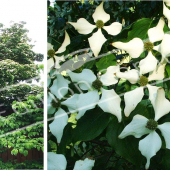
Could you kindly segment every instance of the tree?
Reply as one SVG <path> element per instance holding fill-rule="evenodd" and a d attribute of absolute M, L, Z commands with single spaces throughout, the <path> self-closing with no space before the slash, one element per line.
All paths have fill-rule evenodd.
<path fill-rule="evenodd" d="M 40 79 L 39 74 L 42 69 L 42 65 L 39 66 L 35 64 L 35 61 L 43 61 L 43 55 L 39 53 L 37 54 L 32 50 L 33 46 L 30 44 L 31 40 L 27 37 L 28 30 L 24 28 L 25 22 L 21 22 L 19 23 L 13 23 L 9 28 L 5 28 L 1 24 L 0 33 L 0 88 L 1 86 L 0 95 L 0 105 L 1 103 L 0 112 L 0 133 L 1 137 L 0 148 L 12 148 L 11 154 L 16 155 L 20 153 L 27 157 L 28 150 L 35 148 L 43 151 L 43 86 L 35 85 L 31 84 L 33 79 L 38 80 Z"/>
<path fill-rule="evenodd" d="M 12 108 L 11 106 L 13 101 L 18 99 L 22 101 L 24 99 L 25 99 L 29 92 L 30 94 L 31 92 L 31 84 L 27 85 L 22 85 L 17 83 L 19 83 L 26 80 L 28 81 L 34 78 L 39 79 L 38 77 L 40 70 L 38 66 L 34 64 L 34 61 L 42 61 L 44 55 L 40 54 L 36 54 L 32 49 L 33 45 L 29 44 L 30 40 L 27 35 L 28 30 L 24 28 L 25 22 L 20 22 L 22 23 L 15 23 L 9 28 L 5 28 L 1 27 L 0 32 L 1 30 L 0 43 L 0 81 L 0 87 L 2 88 L 0 94 L 1 94 L 0 99 L 0 103 L 4 105 L 0 109 L 1 110 L 7 109 L 9 114 L 10 113 Z M 41 91 L 42 93 L 42 87 L 41 89 L 40 87 Z"/>

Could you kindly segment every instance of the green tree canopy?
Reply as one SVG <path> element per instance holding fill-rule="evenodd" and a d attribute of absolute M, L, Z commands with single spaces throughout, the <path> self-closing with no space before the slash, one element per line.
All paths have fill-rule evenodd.
<path fill-rule="evenodd" d="M 10 59 L 21 64 L 33 64 L 34 61 L 42 61 L 43 57 L 43 55 L 39 53 L 37 55 L 33 50 L 32 52 L 33 45 L 30 45 L 31 39 L 27 37 L 28 30 L 24 28 L 25 22 L 21 22 L 19 23 L 15 23 L 9 28 L 3 28 L 3 25 L 0 30 L 1 34 L 0 39 L 0 60 Z"/>

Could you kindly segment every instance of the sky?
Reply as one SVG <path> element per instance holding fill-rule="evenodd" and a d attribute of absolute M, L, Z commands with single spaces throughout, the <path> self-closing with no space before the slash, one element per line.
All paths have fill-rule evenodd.
<path fill-rule="evenodd" d="M 32 39 L 31 45 L 32 44 L 36 46 L 33 49 L 34 52 L 39 53 L 46 54 L 46 45 L 47 39 L 46 41 L 47 34 L 46 36 L 47 28 L 47 24 L 46 26 L 47 20 L 47 4 L 47 0 L 0 0 L 0 23 L 4 24 L 7 28 L 10 24 L 10 21 L 18 22 L 21 21 L 25 21 L 26 23 L 25 28 L 29 29 L 28 37 Z"/>

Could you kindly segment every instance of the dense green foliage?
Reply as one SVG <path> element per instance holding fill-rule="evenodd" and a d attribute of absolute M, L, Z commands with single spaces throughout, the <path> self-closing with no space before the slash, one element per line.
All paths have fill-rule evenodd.
<path fill-rule="evenodd" d="M 0 160 L 0 167 L 5 170 L 10 169 L 43 169 L 43 162 L 40 158 L 40 160 L 36 161 L 33 160 L 29 161 L 28 160 L 23 163 L 18 163 L 10 161 L 9 161 L 5 163 Z"/>
<path fill-rule="evenodd" d="M 33 64 L 33 61 L 42 61 L 43 57 L 43 55 L 41 54 L 37 54 L 34 52 L 32 50 L 33 45 L 31 45 L 28 43 L 32 40 L 27 37 L 28 30 L 24 28 L 25 22 L 20 22 L 22 23 L 15 23 L 9 28 L 3 28 L 3 24 L 2 27 L 0 29 L 1 34 L 0 39 L 0 60 L 10 59 L 18 63 L 23 64 Z"/>

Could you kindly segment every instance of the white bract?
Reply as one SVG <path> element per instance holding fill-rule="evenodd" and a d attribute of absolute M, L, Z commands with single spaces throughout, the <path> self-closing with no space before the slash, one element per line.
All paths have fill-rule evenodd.
<path fill-rule="evenodd" d="M 170 0 L 163 0 L 163 3 L 164 1 L 166 5 L 169 6 L 170 6 Z"/>
<path fill-rule="evenodd" d="M 68 73 L 72 81 L 76 83 L 75 86 L 80 87 L 80 90 L 91 90 L 86 93 L 82 94 L 80 94 L 78 99 L 77 102 L 77 108 L 79 112 L 77 116 L 75 117 L 78 119 L 82 117 L 85 113 L 88 110 L 93 108 L 97 105 L 105 112 L 111 113 L 117 117 L 119 122 L 120 122 L 122 118 L 121 113 L 121 108 L 120 106 L 121 100 L 120 98 L 113 89 L 109 90 L 105 90 L 103 87 L 103 85 L 111 85 L 107 83 L 108 81 L 108 76 L 106 71 L 106 75 L 104 75 L 99 79 L 97 79 L 97 78 L 92 71 L 88 69 L 84 69 L 81 73 L 74 73 L 70 71 L 68 71 Z M 116 71 L 119 71 L 119 66 L 111 66 L 110 69 L 111 70 L 116 73 Z M 116 84 L 117 82 L 116 78 L 113 73 L 113 77 L 110 79 L 112 80 L 111 84 Z M 100 90 L 102 94 L 100 100 L 99 90 Z"/>
<path fill-rule="evenodd" d="M 170 112 L 170 103 L 165 97 L 165 93 L 163 89 L 159 87 L 157 94 L 158 95 L 152 95 L 151 101 L 153 105 L 155 112 L 155 117 L 153 121 L 153 119 L 149 119 L 149 120 L 143 116 L 139 115 L 134 116 L 132 121 L 127 125 L 119 136 L 119 138 L 123 139 L 127 136 L 132 135 L 137 138 L 139 138 L 143 136 L 144 135 L 148 134 L 146 137 L 139 142 L 139 150 L 141 151 L 142 155 L 146 157 L 147 160 L 146 167 L 144 168 L 148 169 L 150 164 L 150 160 L 161 148 L 162 144 L 161 139 L 155 130 L 158 128 L 161 132 L 163 136 L 165 139 L 166 144 L 166 148 L 170 149 L 170 122 L 162 124 L 163 125 L 158 125 L 157 121 L 162 117 Z"/>
<path fill-rule="evenodd" d="M 47 156 L 47 160 L 48 170 L 66 170 L 67 164 L 67 162 L 65 156 L 61 154 L 56 154 L 52 152 L 48 152 Z M 92 170 L 93 166 L 94 166 L 95 160 L 93 160 L 86 158 L 87 159 L 83 160 L 76 161 L 75 165 L 73 170 Z"/>
<path fill-rule="evenodd" d="M 61 46 L 58 50 L 58 51 L 55 52 L 52 45 L 49 43 L 47 43 L 47 48 L 48 52 L 47 53 L 50 58 L 51 56 L 51 58 L 47 60 L 47 73 L 49 73 L 52 67 L 57 68 L 57 69 L 60 68 L 60 64 L 58 64 L 62 61 L 65 61 L 64 56 L 58 57 L 57 58 L 56 54 L 63 53 L 66 49 L 66 48 L 70 43 L 70 38 L 67 32 L 65 30 L 65 37 L 64 41 Z M 55 63 L 54 61 L 55 59 Z"/>
<path fill-rule="evenodd" d="M 66 170 L 67 162 L 65 156 L 61 154 L 56 154 L 52 152 L 48 152 L 47 155 L 47 164 L 48 168 L 46 169 L 51 170 Z"/>
<path fill-rule="evenodd" d="M 95 160 L 93 160 L 86 158 L 87 159 L 83 160 L 76 161 L 75 165 L 73 170 L 92 170 L 93 166 L 94 166 Z"/>
<path fill-rule="evenodd" d="M 156 27 L 151 28 L 148 30 L 148 34 L 149 40 L 144 42 L 139 38 L 135 38 L 126 43 L 122 42 L 116 42 L 112 43 L 113 46 L 120 49 L 124 50 L 133 58 L 138 58 L 145 49 L 146 51 L 147 49 L 148 53 L 147 57 L 141 60 L 139 64 L 140 69 L 142 74 L 145 74 L 156 69 L 156 68 L 158 61 L 153 55 L 152 53 L 152 49 L 156 49 L 155 50 L 158 48 L 154 48 L 154 47 L 153 43 L 162 40 L 164 36 L 164 32 L 163 30 L 165 23 L 164 19 L 162 18 L 161 18 L 158 23 Z M 149 68 L 148 66 L 149 64 Z M 166 46 L 167 48 L 167 45 Z"/>
<path fill-rule="evenodd" d="M 166 58 L 170 57 L 170 50 L 169 46 L 170 42 L 170 34 L 166 33 L 164 36 L 162 41 L 161 44 L 158 45 L 154 47 L 154 49 L 160 52 L 162 56 L 161 64 L 162 63 L 166 63 L 166 61 L 167 63 Z"/>
<path fill-rule="evenodd" d="M 88 39 L 90 46 L 95 56 L 96 57 L 97 57 L 102 47 L 102 46 L 106 41 L 106 39 L 102 33 L 101 27 L 102 28 L 106 30 L 108 34 L 112 35 L 116 35 L 120 33 L 122 29 L 122 24 L 118 23 L 120 22 L 115 22 L 108 26 L 104 26 L 105 23 L 110 20 L 110 15 L 105 12 L 103 8 L 103 3 L 105 2 L 102 2 L 96 9 L 92 17 L 93 17 L 94 21 L 96 24 L 97 25 L 93 25 L 89 23 L 86 19 L 82 18 L 79 19 L 76 23 L 74 22 L 68 22 L 81 34 L 89 34 L 96 28 L 98 28 L 98 31 L 96 32 L 89 38 Z"/>
<path fill-rule="evenodd" d="M 164 0 L 164 2 L 163 2 L 163 13 L 165 17 L 168 19 L 168 27 L 170 28 L 170 11 L 167 6 L 169 6 L 170 7 L 170 1 L 169 0 Z M 166 6 L 166 5 L 168 5 Z M 164 2 L 165 2 L 165 3 Z"/>
<path fill-rule="evenodd" d="M 136 84 L 137 82 L 140 86 L 133 90 L 125 93 L 124 95 L 125 105 L 125 110 L 124 108 L 125 116 L 127 116 L 127 118 L 134 109 L 135 109 L 138 104 L 142 99 L 144 95 L 144 88 L 147 87 L 149 91 L 149 99 L 151 100 L 152 97 L 156 95 L 157 95 L 157 91 L 159 87 L 153 86 L 148 84 L 150 81 L 155 80 L 163 80 L 164 76 L 165 67 L 165 63 L 164 65 L 159 65 L 157 69 L 150 73 L 149 77 L 142 76 L 139 71 L 135 69 L 129 70 L 125 72 L 117 72 L 116 75 L 119 78 L 125 79 L 129 81 L 132 84 Z"/>
<path fill-rule="evenodd" d="M 120 68 L 119 65 L 117 66 L 109 66 L 106 71 L 106 73 L 102 75 L 100 79 L 103 84 L 103 85 L 108 86 L 115 84 L 118 82 L 118 79 L 115 74 L 118 72 L 120 72 Z"/>

